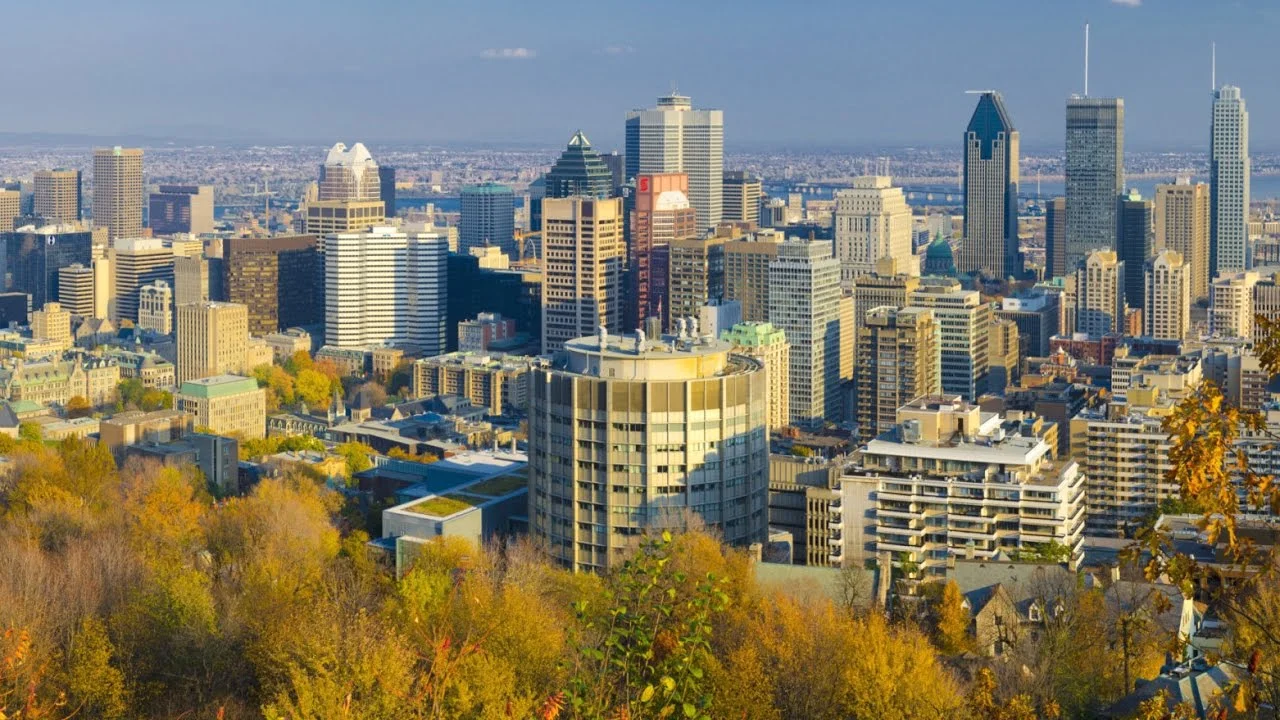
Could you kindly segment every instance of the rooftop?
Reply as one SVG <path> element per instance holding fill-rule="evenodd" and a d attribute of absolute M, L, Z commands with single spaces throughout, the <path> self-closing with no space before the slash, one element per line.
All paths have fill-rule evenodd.
<path fill-rule="evenodd" d="M 258 384 L 254 379 L 235 375 L 219 375 L 182 382 L 180 391 L 181 395 L 206 399 L 225 397 L 259 390 Z"/>

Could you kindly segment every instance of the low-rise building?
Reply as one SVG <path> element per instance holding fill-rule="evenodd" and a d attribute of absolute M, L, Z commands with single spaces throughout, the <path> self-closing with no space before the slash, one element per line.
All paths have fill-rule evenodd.
<path fill-rule="evenodd" d="M 101 421 L 99 432 L 100 442 L 115 454 L 118 459 L 122 457 L 123 447 L 143 442 L 164 443 L 181 438 L 192 431 L 193 419 L 190 414 L 177 409 L 166 409 L 149 412 L 129 411 L 119 413 Z"/>
<path fill-rule="evenodd" d="M 207 428 L 214 433 L 228 435 L 237 434 L 247 439 L 264 437 L 266 412 L 265 391 L 251 378 L 232 375 L 220 375 L 183 382 L 176 398 L 178 409 L 192 414 L 196 428 Z"/>
<path fill-rule="evenodd" d="M 327 345 L 320 348 L 315 355 L 315 361 L 323 360 L 333 362 L 340 374 L 345 377 L 362 377 L 368 374 L 369 351 L 359 348 L 341 348 Z"/>
<path fill-rule="evenodd" d="M 78 355 L 70 359 L 33 362 L 15 361 L 0 368 L 0 397 L 10 400 L 29 400 L 37 403 L 66 405 L 72 397 L 83 397 L 96 408 L 113 400 L 121 375 L 118 363 L 112 358 L 86 357 Z"/>
<path fill-rule="evenodd" d="M 213 434 L 193 432 L 186 434 L 182 439 L 163 442 L 146 441 L 123 448 L 125 457 L 133 456 L 154 459 L 167 466 L 189 465 L 199 469 L 210 489 L 220 496 L 234 495 L 240 493 L 238 446 L 237 439 Z"/>
<path fill-rule="evenodd" d="M 377 347 L 372 349 L 371 354 L 372 373 L 375 380 L 382 383 L 389 382 L 394 371 L 405 358 L 405 353 L 403 349 L 394 347 Z"/>
<path fill-rule="evenodd" d="M 139 379 L 146 388 L 170 389 L 174 387 L 176 382 L 175 365 L 154 352 L 132 351 L 119 348 L 109 348 L 103 354 L 107 357 L 115 359 L 119 366 L 121 379 Z"/>
<path fill-rule="evenodd" d="M 458 352 L 417 360 L 414 364 L 413 389 L 414 397 L 432 397 L 442 395 L 457 395 L 486 410 L 490 415 L 501 415 L 514 411 L 522 411 L 528 406 L 530 371 L 539 361 L 528 356 L 508 356 Z"/>
<path fill-rule="evenodd" d="M 839 518 L 841 463 L 812 457 L 806 458 L 771 454 L 769 463 L 770 473 L 768 506 L 770 531 L 779 530 L 790 534 L 793 549 L 792 563 L 823 567 L 834 567 L 830 543 L 833 519 Z"/>
<path fill-rule="evenodd" d="M 263 339 L 272 349 L 275 364 L 283 365 L 298 352 L 305 352 L 310 353 L 312 349 L 312 336 L 306 331 L 301 328 L 289 328 L 283 331 L 268 334 Z"/>

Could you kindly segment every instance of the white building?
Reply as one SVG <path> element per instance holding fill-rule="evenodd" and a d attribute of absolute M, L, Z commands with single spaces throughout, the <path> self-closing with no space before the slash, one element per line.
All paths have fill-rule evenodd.
<path fill-rule="evenodd" d="M 876 272 L 878 262 L 885 258 L 892 259 L 893 270 L 883 273 L 890 275 L 910 271 L 912 250 L 912 214 L 901 187 L 892 187 L 888 176 L 867 176 L 854 179 L 852 188 L 838 191 L 835 196 L 834 231 L 836 255 L 841 263 L 842 287 L 852 287 L 857 276 Z"/>
<path fill-rule="evenodd" d="M 380 181 L 378 166 L 365 146 L 360 141 L 348 149 L 345 144 L 338 142 L 329 150 L 321 170 L 317 200 L 322 201 L 363 200 L 380 200 Z"/>
<path fill-rule="evenodd" d="M 1248 269 L 1251 265 L 1248 238 L 1250 190 L 1250 165 L 1248 135 L 1248 112 L 1238 87 L 1226 85 L 1216 91 L 1212 109 L 1210 172 L 1210 248 L 1212 272 L 1214 276 Z"/>
<path fill-rule="evenodd" d="M 1224 275 L 1216 278 L 1210 287 L 1210 307 L 1209 318 L 1211 334 L 1221 337 L 1230 337 L 1251 338 L 1254 331 L 1254 314 L 1253 299 L 1254 289 L 1260 279 L 1258 273 L 1249 270 Z"/>
<path fill-rule="evenodd" d="M 1075 331 L 1097 338 L 1107 334 L 1123 332 L 1125 313 L 1125 262 L 1118 259 L 1117 252 L 1110 250 L 1098 250 L 1089 254 L 1083 266 L 1076 271 L 1076 296 Z"/>
<path fill-rule="evenodd" d="M 838 387 L 840 380 L 840 264 L 832 255 L 832 243 L 825 241 L 790 240 L 779 245 L 777 259 L 769 264 L 769 322 L 783 332 L 790 345 L 790 423 L 803 426 L 821 426 L 826 419 L 834 419 L 839 415 L 842 403 Z"/>
<path fill-rule="evenodd" d="M 173 291 L 169 283 L 163 280 L 156 280 L 151 283 L 143 286 L 139 289 L 138 300 L 137 327 L 152 330 L 160 334 L 169 335 L 173 330 Z"/>
<path fill-rule="evenodd" d="M 941 390 L 946 395 L 958 395 L 972 403 L 986 391 L 990 365 L 989 336 L 994 315 L 991 305 L 982 301 L 978 291 L 963 290 L 959 282 L 951 278 L 924 278 L 919 286 L 908 295 L 908 307 L 932 309 L 937 325 Z"/>
<path fill-rule="evenodd" d="M 331 234 L 325 237 L 325 311 L 326 345 L 343 348 L 364 348 L 381 345 L 391 345 L 413 349 L 425 356 L 443 353 L 445 348 L 447 260 L 447 239 L 440 233 L 404 232 L 394 227 L 376 226 L 367 232 Z"/>
<path fill-rule="evenodd" d="M 696 212 L 699 231 L 703 232 L 721 223 L 723 202 L 723 110 L 693 110 L 690 97 L 672 94 L 658 98 L 656 108 L 632 111 L 627 114 L 625 129 L 625 150 L 626 178 L 633 178 L 642 173 L 686 173 L 689 180 L 689 199 Z"/>
<path fill-rule="evenodd" d="M 1172 250 L 1164 250 L 1148 261 L 1145 273 L 1144 335 L 1159 339 L 1185 339 L 1190 332 L 1191 269 L 1180 253 Z"/>

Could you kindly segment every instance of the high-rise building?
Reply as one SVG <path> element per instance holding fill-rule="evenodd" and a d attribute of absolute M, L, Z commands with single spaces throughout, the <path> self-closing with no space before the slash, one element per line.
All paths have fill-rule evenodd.
<path fill-rule="evenodd" d="M 142 234 L 143 204 L 143 151 L 138 148 L 99 148 L 94 150 L 94 180 L 93 219 L 96 226 L 107 228 L 109 241 L 113 241 L 119 238 L 136 238 Z"/>
<path fill-rule="evenodd" d="M 53 224 L 72 223 L 81 220 L 82 198 L 81 171 L 77 170 L 59 168 L 51 170 L 39 170 L 34 173 L 33 212 L 47 223 Z"/>
<path fill-rule="evenodd" d="M 1022 268 L 1017 229 L 1017 213 L 1019 174 L 1019 133 L 1014 127 L 1000 95 L 995 92 L 983 92 L 965 133 L 964 144 L 964 238 L 957 264 L 958 270 L 963 273 L 979 273 L 998 279 L 1021 275 Z"/>
<path fill-rule="evenodd" d="M 739 302 L 742 306 L 743 319 L 747 322 L 767 322 L 769 317 L 769 266 L 777 258 L 778 248 L 784 237 L 780 234 L 769 234 L 757 233 L 754 238 L 737 239 L 726 242 L 724 248 L 725 278 L 725 299 Z"/>
<path fill-rule="evenodd" d="M 771 428 L 783 427 L 789 424 L 790 362 L 790 346 L 783 331 L 766 322 L 743 322 L 721 332 L 720 338 L 732 344 L 734 352 L 754 358 L 763 364 L 768 375 L 768 423 Z"/>
<path fill-rule="evenodd" d="M 1066 240 L 1066 199 L 1062 197 L 1055 197 L 1045 202 L 1045 270 L 1044 275 L 1046 279 L 1065 276 L 1068 272 L 1068 268 Z"/>
<path fill-rule="evenodd" d="M 544 253 L 542 307 L 542 347 L 544 353 L 558 351 L 569 341 L 596 333 L 601 326 L 611 329 L 619 328 L 622 318 L 622 268 L 625 257 L 622 204 L 621 198 L 600 199 L 577 196 L 569 198 L 546 198 L 543 203 L 543 243 Z"/>
<path fill-rule="evenodd" d="M 857 276 L 875 272 L 879 262 L 887 258 L 893 265 L 888 274 L 908 273 L 912 256 L 912 214 L 901 188 L 893 187 L 888 176 L 867 176 L 855 178 L 851 189 L 837 191 L 835 197 L 834 230 L 836 255 L 841 262 L 843 287 L 851 288 Z"/>
<path fill-rule="evenodd" d="M 1144 308 L 1144 273 L 1147 261 L 1154 253 L 1154 205 L 1152 201 L 1143 199 L 1136 190 L 1132 190 L 1119 201 L 1119 223 L 1116 249 L 1119 260 L 1125 264 L 1125 300 L 1130 308 Z"/>
<path fill-rule="evenodd" d="M 240 303 L 204 302 L 179 305 L 176 310 L 176 346 L 177 350 L 176 377 L 178 382 L 228 373 L 249 372 L 251 368 L 244 368 L 249 339 L 248 326 L 248 308 Z"/>
<path fill-rule="evenodd" d="M 58 270 L 77 263 L 88 266 L 92 261 L 93 255 L 92 233 L 76 225 L 58 225 L 39 228 L 28 226 L 9 232 L 0 231 L 0 239 L 4 244 L 3 265 L 0 269 L 0 290 L 23 292 L 31 295 L 32 307 L 38 307 L 49 301 L 60 300 Z"/>
<path fill-rule="evenodd" d="M 72 348 L 71 321 L 71 313 L 67 311 L 57 302 L 48 302 L 41 309 L 32 312 L 30 318 L 31 333 L 34 338 L 41 338 L 56 343 L 65 350 Z"/>
<path fill-rule="evenodd" d="M 1210 194 L 1208 185 L 1202 183 L 1192 184 L 1186 179 L 1180 179 L 1178 183 L 1157 185 L 1155 203 L 1155 247 L 1176 251 L 1181 255 L 1190 275 L 1190 289 L 1192 301 L 1208 299 L 1211 270 L 1209 260 Z"/>
<path fill-rule="evenodd" d="M 464 187 L 460 193 L 461 211 L 459 226 L 459 252 L 469 252 L 472 248 L 498 247 L 512 259 L 519 259 L 514 234 L 514 192 L 509 186 L 495 183 L 484 183 Z"/>
<path fill-rule="evenodd" d="M 396 176 L 396 168 L 391 166 L 379 166 L 378 170 L 380 199 L 384 202 L 384 213 L 387 218 L 395 217 L 397 213 Z"/>
<path fill-rule="evenodd" d="M 363 232 L 373 227 L 385 225 L 384 204 L 379 198 L 372 200 L 335 200 L 307 202 L 305 208 L 305 233 L 317 237 L 322 237 L 337 233 L 354 233 Z"/>
<path fill-rule="evenodd" d="M 681 173 L 659 174 L 644 173 L 637 177 L 630 216 L 631 241 L 628 247 L 628 283 L 629 289 L 625 327 L 640 328 L 646 318 L 665 316 L 671 304 L 665 293 L 655 293 L 652 262 L 653 250 L 658 245 L 670 245 L 674 240 L 693 238 L 697 235 L 696 212 L 687 199 L 687 176 Z M 658 283 L 664 287 L 670 288 L 666 283 Z"/>
<path fill-rule="evenodd" d="M 777 258 L 769 266 L 769 322 L 784 332 L 791 345 L 790 366 L 790 424 L 818 428 L 828 419 L 837 419 L 843 403 L 838 389 L 840 382 L 840 263 L 833 256 L 831 243 L 827 241 L 790 240 L 777 245 Z"/>
<path fill-rule="evenodd" d="M 169 283 L 163 280 L 156 280 L 151 283 L 142 286 L 138 293 L 138 316 L 136 326 L 141 329 L 153 331 L 160 334 L 169 335 L 173 330 L 173 290 Z"/>
<path fill-rule="evenodd" d="M 958 280 L 948 278 L 922 278 L 920 284 L 908 296 L 908 307 L 931 309 L 939 331 L 939 351 L 940 385 L 944 394 L 958 395 L 969 401 L 976 401 L 978 397 L 987 391 L 989 370 L 989 335 L 993 314 L 991 305 L 982 301 L 978 291 L 963 290 Z"/>
<path fill-rule="evenodd" d="M 447 238 L 441 233 L 407 232 L 383 226 L 361 233 L 332 234 L 324 239 L 324 277 L 325 343 L 336 348 L 366 348 L 382 345 L 391 345 L 415 350 L 423 356 L 443 353 L 446 347 Z"/>
<path fill-rule="evenodd" d="M 1151 338 L 1180 340 L 1185 339 L 1190 331 L 1190 269 L 1180 254 L 1172 250 L 1163 250 L 1145 264 L 1144 334 Z"/>
<path fill-rule="evenodd" d="M 15 229 L 18 219 L 22 214 L 22 194 L 20 190 L 14 189 L 0 189 L 0 231 L 7 232 Z"/>
<path fill-rule="evenodd" d="M 767 374 L 759 360 L 731 353 L 728 341 L 669 337 L 650 339 L 601 334 L 565 341 L 563 354 L 552 365 L 533 369 L 529 417 L 529 521 L 531 537 L 558 563 L 571 569 L 604 572 L 619 565 L 632 554 L 645 533 L 686 527 L 691 512 L 735 546 L 765 541 L 767 534 L 768 455 Z M 697 422 L 695 417 L 721 417 L 717 423 Z M 653 425 L 661 417 L 663 431 Z"/>
<path fill-rule="evenodd" d="M 1210 160 L 1210 263 L 1213 276 L 1249 269 L 1251 263 L 1248 250 L 1248 230 L 1251 168 L 1249 152 L 1247 108 L 1238 87 L 1225 85 L 1216 91 L 1212 109 Z"/>
<path fill-rule="evenodd" d="M 1124 103 L 1122 98 L 1102 98 L 1072 97 L 1066 102 L 1065 204 L 1066 216 L 1066 270 L 1073 270 L 1084 261 L 1090 251 L 1097 249 L 1116 249 L 1117 199 L 1122 194 L 1124 185 Z M 1138 262 L 1139 277 L 1142 265 Z"/>
<path fill-rule="evenodd" d="M 640 173 L 686 173 L 689 178 L 689 198 L 696 211 L 700 233 L 713 228 L 721 222 L 723 203 L 723 110 L 694 110 L 689 97 L 672 94 L 659 98 L 655 108 L 628 112 L 625 126 L 625 150 L 627 179 L 638 177 Z"/>
<path fill-rule="evenodd" d="M 989 350 L 988 357 L 988 393 L 1003 396 L 1007 388 L 1016 385 L 1020 376 L 1020 365 L 1023 354 L 1020 347 L 1019 327 L 1015 322 L 996 316 L 991 320 L 988 345 Z"/>
<path fill-rule="evenodd" d="M 860 437 L 863 442 L 869 441 L 896 424 L 898 408 L 917 398 L 941 392 L 937 327 L 932 310 L 920 308 L 902 308 L 883 306 L 869 310 L 857 332 L 857 358 L 856 365 L 857 387 L 856 414 Z"/>
<path fill-rule="evenodd" d="M 58 270 L 58 287 L 61 306 L 72 315 L 89 318 L 95 316 L 94 307 L 94 276 L 93 269 L 80 263 L 76 263 Z"/>
<path fill-rule="evenodd" d="M 316 237 L 304 235 L 300 236 L 261 238 L 229 238 L 224 243 L 225 288 L 223 294 L 230 302 L 244 304 L 249 308 L 249 330 L 252 335 L 262 336 L 292 327 L 306 327 L 318 325 L 324 321 L 324 257 L 318 252 Z"/>
<path fill-rule="evenodd" d="M 601 159 L 610 172 L 612 183 L 612 196 L 620 196 L 627 181 L 625 174 L 625 157 L 616 151 L 609 152 L 611 153 L 601 155 Z"/>
<path fill-rule="evenodd" d="M 909 296 L 920 285 L 920 278 L 904 274 L 888 275 L 868 274 L 855 277 L 853 290 L 854 306 L 854 320 L 855 330 L 864 326 L 867 313 L 874 308 L 881 307 L 901 308 L 907 306 Z"/>
<path fill-rule="evenodd" d="M 113 278 L 110 316 L 114 321 L 127 320 L 135 323 L 138 319 L 138 294 L 141 287 L 159 280 L 173 282 L 173 252 L 158 238 L 121 237 L 116 239 L 109 250 L 110 270 Z"/>
<path fill-rule="evenodd" d="M 1041 289 L 1028 294 L 1018 295 L 1003 298 L 1001 308 L 996 311 L 996 316 L 1012 322 L 1017 326 L 1019 335 L 1019 349 L 1022 358 L 1031 357 L 1047 357 L 1051 352 L 1050 339 L 1059 333 L 1061 318 L 1059 293 L 1048 292 Z M 1065 332 L 1069 333 L 1075 330 L 1073 326 Z"/>
<path fill-rule="evenodd" d="M 738 222 L 749 223 L 754 226 L 759 226 L 760 201 L 762 194 L 762 179 L 745 171 L 725 171 L 723 175 L 722 188 L 723 199 L 722 206 L 722 222 Z"/>
<path fill-rule="evenodd" d="M 154 235 L 169 235 L 181 233 L 188 233 L 196 235 L 214 233 L 214 198 L 213 187 L 209 185 L 169 185 L 163 184 L 158 187 L 158 192 L 152 193 L 149 199 L 149 224 Z"/>
<path fill-rule="evenodd" d="M 1076 270 L 1076 297 L 1075 332 L 1086 333 L 1090 338 L 1097 339 L 1107 334 L 1123 332 L 1125 313 L 1125 283 L 1126 275 L 1125 262 L 1119 259 L 1115 251 L 1099 250 L 1088 254 L 1084 266 Z"/>
<path fill-rule="evenodd" d="M 719 236 L 698 237 L 672 240 L 668 245 L 669 256 L 667 294 L 667 316 L 672 327 L 682 318 L 697 318 L 701 307 L 709 301 L 724 298 L 724 246 L 726 238 Z"/>
<path fill-rule="evenodd" d="M 358 142 L 348 150 L 345 144 L 338 142 L 328 152 L 324 163 L 321 167 L 317 200 L 324 201 L 358 200 L 381 201 L 381 185 L 378 166 L 365 146 Z"/>
<path fill-rule="evenodd" d="M 557 160 L 545 177 L 545 198 L 565 198 L 577 196 L 606 199 L 615 195 L 613 191 L 613 175 L 599 153 L 593 149 L 587 137 L 579 130 L 571 138 L 566 149 Z"/>
<path fill-rule="evenodd" d="M 211 276 L 210 263 L 204 256 L 198 255 L 174 256 L 174 284 L 173 288 L 175 305 L 207 301 L 213 299 L 217 299 L 211 291 L 211 284 L 214 280 Z M 221 283 L 221 277 L 216 281 Z M 225 297 L 219 293 L 218 297 Z"/>
<path fill-rule="evenodd" d="M 1254 289 L 1260 279 L 1259 274 L 1250 270 L 1222 275 L 1215 278 L 1210 289 L 1209 325 L 1210 333 L 1222 337 L 1232 337 L 1249 338 L 1253 336 L 1255 329 L 1253 299 Z"/>

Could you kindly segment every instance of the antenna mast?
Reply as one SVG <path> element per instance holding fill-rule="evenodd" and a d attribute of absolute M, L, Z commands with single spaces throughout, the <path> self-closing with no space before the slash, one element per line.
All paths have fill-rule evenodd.
<path fill-rule="evenodd" d="M 1217 88 L 1216 83 L 1216 42 L 1211 42 L 1211 92 L 1216 91 Z"/>
<path fill-rule="evenodd" d="M 1088 89 L 1089 69 L 1089 24 L 1087 21 L 1085 25 L 1084 42 L 1084 97 L 1088 97 L 1089 93 Z"/>

